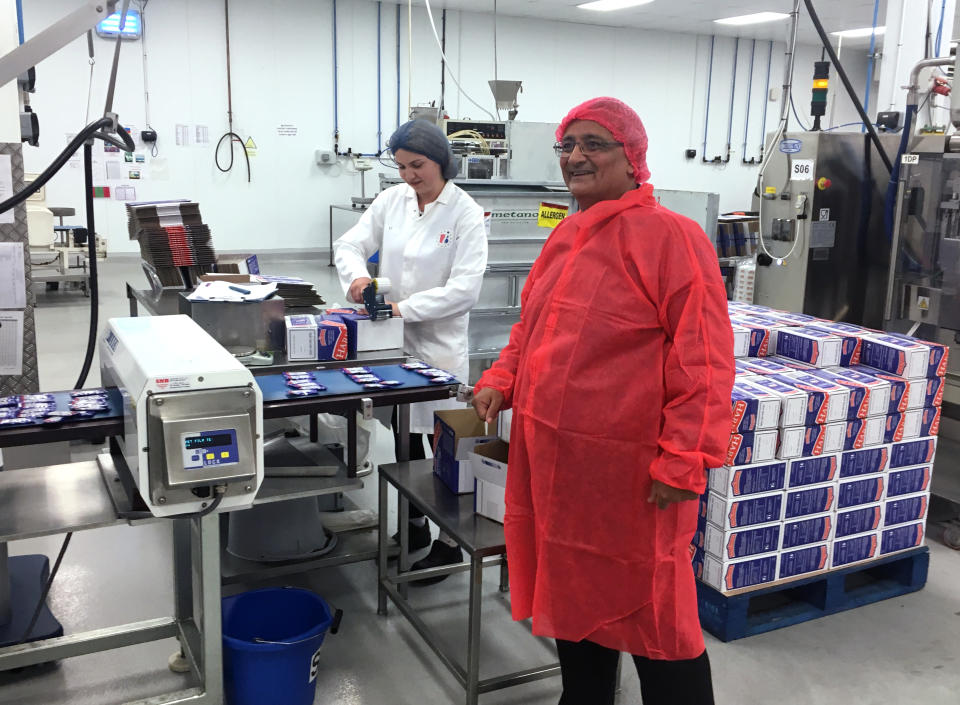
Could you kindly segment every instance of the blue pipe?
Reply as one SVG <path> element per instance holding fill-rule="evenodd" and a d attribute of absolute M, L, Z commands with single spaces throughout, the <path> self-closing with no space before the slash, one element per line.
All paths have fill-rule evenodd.
<path fill-rule="evenodd" d="M 754 39 L 752 44 L 750 62 L 748 88 L 745 123 L 741 159 L 745 160 L 747 150 L 747 146 L 752 96 L 752 88 L 754 68 L 754 63 L 756 47 L 756 39 Z"/>
<path fill-rule="evenodd" d="M 714 54 L 715 38 L 713 34 L 711 37 L 709 62 L 708 67 L 708 82 L 705 109 L 705 116 L 704 133 L 701 158 L 704 163 L 708 161 L 706 154 L 710 107 L 710 103 L 712 84 L 712 71 Z"/>
<path fill-rule="evenodd" d="M 943 28 L 946 0 L 943 0 L 941 8 L 941 13 L 935 44 L 935 55 L 938 56 L 940 55 L 942 35 L 943 33 Z"/>
<path fill-rule="evenodd" d="M 339 151 L 338 138 L 339 138 L 338 121 L 338 62 L 337 39 L 337 0 L 333 0 L 332 5 L 333 53 L 333 94 L 334 116 L 334 134 L 335 150 Z"/>
<path fill-rule="evenodd" d="M 378 0 L 377 7 L 377 151 L 379 152 L 382 148 L 382 101 L 381 78 L 381 14 L 382 2 Z"/>
<path fill-rule="evenodd" d="M 401 58 L 400 54 L 401 34 L 401 7 L 398 2 L 396 13 L 396 56 L 397 82 L 396 105 L 396 126 L 398 130 L 400 126 L 400 109 L 401 93 L 400 80 Z"/>
<path fill-rule="evenodd" d="M 879 4 L 880 0 L 875 0 L 873 16 L 873 21 L 870 45 L 868 67 L 867 72 L 864 103 L 863 107 L 866 114 L 868 114 L 869 109 L 870 91 L 872 80 L 874 63 L 875 43 L 876 36 L 875 31 L 877 26 L 878 18 Z M 866 125 L 863 125 L 861 130 L 864 134 L 867 130 Z"/>
<path fill-rule="evenodd" d="M 763 103 L 764 107 L 761 124 L 760 159 L 762 161 L 765 151 L 766 126 L 768 113 L 770 89 L 770 83 L 772 66 L 773 40 L 769 42 L 767 69 L 765 88 Z"/>
<path fill-rule="evenodd" d="M 18 34 L 19 44 L 21 45 L 25 42 L 24 34 L 22 0 L 16 0 L 16 10 L 18 30 Z M 941 26 L 942 24 L 942 17 L 941 19 Z"/>
<path fill-rule="evenodd" d="M 730 157 L 730 150 L 732 135 L 734 109 L 735 107 L 735 94 L 737 79 L 739 52 L 739 36 L 735 42 L 735 47 L 733 67 L 733 75 L 730 98 L 730 107 L 728 121 L 728 131 L 726 143 L 727 152 L 725 161 L 729 161 Z"/>
<path fill-rule="evenodd" d="M 884 225 L 888 239 L 891 243 L 894 226 L 895 203 L 899 186 L 899 176 L 902 157 L 906 153 L 911 132 L 913 114 L 918 113 L 918 104 L 906 105 L 904 121 L 898 153 L 894 160 L 886 195 L 884 213 Z"/>

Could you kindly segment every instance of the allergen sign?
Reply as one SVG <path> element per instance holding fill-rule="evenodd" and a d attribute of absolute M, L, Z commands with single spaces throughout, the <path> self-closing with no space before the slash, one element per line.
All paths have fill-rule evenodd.
<path fill-rule="evenodd" d="M 537 222 L 538 227 L 553 228 L 557 226 L 568 215 L 569 207 L 565 205 L 542 202 L 539 207 Z"/>

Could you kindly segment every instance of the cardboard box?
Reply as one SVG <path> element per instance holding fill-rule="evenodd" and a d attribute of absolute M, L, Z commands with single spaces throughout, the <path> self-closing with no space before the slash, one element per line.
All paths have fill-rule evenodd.
<path fill-rule="evenodd" d="M 887 373 L 862 365 L 850 367 L 849 371 L 868 377 L 872 377 L 886 382 L 890 385 L 889 404 L 887 413 L 892 413 L 906 411 L 910 406 L 911 401 L 919 401 L 920 395 L 915 392 L 911 400 L 911 382 L 899 376 Z M 913 408 L 922 408 L 923 404 L 921 403 Z"/>
<path fill-rule="evenodd" d="M 940 414 L 939 409 L 930 407 L 928 414 L 925 409 L 914 409 L 899 413 L 889 414 L 886 418 L 884 434 L 884 443 L 892 443 L 937 434 L 929 432 L 932 427 L 939 431 Z"/>
<path fill-rule="evenodd" d="M 778 551 L 782 525 L 779 521 L 759 526 L 754 526 L 734 531 L 726 531 L 712 524 L 708 524 L 705 530 L 703 550 L 708 555 L 723 560 L 740 558 Z"/>
<path fill-rule="evenodd" d="M 800 458 L 788 461 L 787 486 L 791 488 L 826 483 L 837 479 L 840 459 L 839 454 L 826 454 L 816 457 Z"/>
<path fill-rule="evenodd" d="M 866 405 L 865 417 L 885 415 L 890 412 L 891 402 L 891 381 L 882 374 L 869 374 L 862 371 L 869 368 L 858 367 L 854 368 L 846 368 L 818 371 L 818 374 L 829 376 L 839 383 L 844 384 L 854 384 L 867 390 L 869 396 L 861 401 Z M 865 416 L 858 410 L 857 417 Z"/>
<path fill-rule="evenodd" d="M 894 497 L 888 497 L 883 504 L 883 527 L 886 528 L 911 522 L 922 521 L 926 519 L 930 501 L 930 492 Z"/>
<path fill-rule="evenodd" d="M 778 569 L 778 579 L 792 578 L 826 569 L 829 564 L 830 546 L 827 542 L 821 544 L 795 549 L 789 551 L 781 552 Z"/>
<path fill-rule="evenodd" d="M 877 446 L 886 442 L 886 422 L 888 417 L 879 416 L 862 419 L 858 418 L 846 422 L 847 429 L 843 449 L 847 451 Z"/>
<path fill-rule="evenodd" d="M 837 488 L 834 482 L 829 484 L 804 487 L 788 490 L 785 497 L 783 519 L 787 520 L 833 511 Z"/>
<path fill-rule="evenodd" d="M 846 451 L 841 453 L 839 479 L 843 479 L 883 472 L 888 469 L 890 457 L 890 446 L 885 445 L 866 449 Z"/>
<path fill-rule="evenodd" d="M 317 331 L 318 343 L 317 354 L 319 360 L 348 360 L 350 355 L 350 340 L 347 327 L 342 321 L 326 320 L 317 320 Z"/>
<path fill-rule="evenodd" d="M 929 492 L 932 474 L 932 465 L 920 465 L 911 467 L 896 469 L 891 469 L 887 476 L 887 498 L 897 497 Z"/>
<path fill-rule="evenodd" d="M 765 357 L 768 353 L 770 345 L 771 335 L 770 329 L 762 324 L 752 320 L 748 317 L 742 316 L 731 315 L 731 321 L 733 325 L 747 331 L 748 336 L 747 347 L 747 357 L 752 358 Z"/>
<path fill-rule="evenodd" d="M 840 337 L 841 344 L 840 367 L 848 367 L 860 363 L 862 343 L 862 337 L 868 333 L 864 329 L 847 324 L 823 322 L 816 322 L 807 326 L 812 330 L 816 330 Z"/>
<path fill-rule="evenodd" d="M 790 374 L 784 375 L 773 375 L 770 380 L 794 387 L 804 393 L 804 415 L 801 423 L 788 425 L 797 425 L 810 426 L 826 423 L 830 421 L 836 422 L 846 419 L 846 406 L 841 407 L 835 403 L 831 415 L 830 394 L 828 387 L 815 385 L 796 379 Z M 848 403 L 848 396 L 844 404 Z M 799 376 L 805 376 L 802 372 Z M 824 381 L 824 385 L 830 384 Z M 789 424 L 783 423 L 785 427 Z"/>
<path fill-rule="evenodd" d="M 872 393 L 874 387 L 882 387 L 883 383 L 879 380 L 872 380 L 869 384 L 846 376 L 835 368 L 813 370 L 811 374 L 830 383 L 847 388 L 849 392 L 849 400 L 846 418 L 850 420 L 858 418 L 866 418 L 872 415 L 879 416 L 887 413 L 889 401 L 889 391 L 886 399 L 879 397 L 875 399 Z M 871 414 L 871 403 L 875 412 Z"/>
<path fill-rule="evenodd" d="M 749 356 L 750 352 L 750 331 L 742 326 L 736 324 L 732 324 L 732 328 L 734 341 L 734 354 L 735 358 L 745 358 Z"/>
<path fill-rule="evenodd" d="M 899 337 L 888 334 L 875 334 L 863 338 L 861 364 L 908 379 L 924 379 L 928 377 L 944 377 L 946 370 L 948 357 L 945 347 Z"/>
<path fill-rule="evenodd" d="M 796 370 L 794 368 L 780 363 L 767 358 L 750 358 L 746 359 L 737 360 L 738 370 L 742 368 L 746 373 L 756 375 L 767 376 L 777 374 L 785 374 Z"/>
<path fill-rule="evenodd" d="M 736 467 L 722 467 L 708 470 L 708 485 L 710 490 L 719 495 L 727 497 L 737 497 L 770 492 L 784 489 L 787 462 L 766 462 Z"/>
<path fill-rule="evenodd" d="M 704 550 L 700 549 L 694 550 L 691 562 L 694 574 L 697 579 L 702 580 L 703 574 L 703 566 L 705 558 Z"/>
<path fill-rule="evenodd" d="M 705 556 L 704 561 L 702 581 L 720 592 L 725 592 L 775 581 L 777 577 L 779 554 L 775 553 L 766 555 L 744 559 L 722 561 L 709 555 Z"/>
<path fill-rule="evenodd" d="M 913 337 L 897 333 L 887 332 L 883 332 L 882 335 L 887 338 L 898 339 L 907 343 L 916 344 L 923 346 L 929 350 L 929 354 L 927 362 L 928 366 L 926 377 L 930 378 L 939 377 L 945 377 L 949 361 L 949 347 L 943 343 L 928 341 Z"/>
<path fill-rule="evenodd" d="M 785 356 L 777 355 L 772 355 L 766 359 L 770 361 L 789 368 L 793 372 L 810 372 L 818 368 L 805 362 L 793 359 Z M 789 330 L 796 330 L 792 328 Z"/>
<path fill-rule="evenodd" d="M 871 532 L 865 534 L 833 540 L 831 551 L 831 567 L 836 568 L 872 559 L 878 555 L 880 539 L 879 532 Z"/>
<path fill-rule="evenodd" d="M 285 317 L 286 335 L 286 347 L 287 359 L 291 361 L 318 360 L 318 327 L 316 319 L 313 315 L 294 315 Z"/>
<path fill-rule="evenodd" d="M 732 417 L 732 429 L 734 433 L 741 433 L 773 429 L 777 428 L 780 416 L 780 397 L 766 389 L 752 385 L 745 381 L 737 380 L 734 384 L 731 396 Z"/>
<path fill-rule="evenodd" d="M 882 530 L 881 535 L 880 555 L 884 555 L 917 547 L 923 545 L 925 534 L 925 522 L 918 522 Z"/>
<path fill-rule="evenodd" d="M 782 521 L 784 495 L 782 491 L 772 493 L 742 497 L 724 497 L 710 492 L 707 502 L 706 515 L 709 522 L 725 530 L 730 529 L 739 529 L 743 527 Z"/>
<path fill-rule="evenodd" d="M 500 411 L 497 418 L 498 428 L 498 437 L 506 443 L 510 443 L 510 434 L 513 418 L 513 410 L 510 409 Z"/>
<path fill-rule="evenodd" d="M 343 322 L 347 327 L 351 342 L 351 356 L 355 356 L 356 352 L 364 352 L 384 350 L 402 350 L 404 346 L 404 320 L 398 316 L 374 321 L 364 312 L 350 308 L 339 309 L 327 309 L 325 317 Z"/>
<path fill-rule="evenodd" d="M 509 444 L 498 438 L 492 441 L 476 444 L 469 453 L 471 468 L 475 478 L 490 484 L 505 488 L 507 475 Z"/>
<path fill-rule="evenodd" d="M 459 494 L 474 492 L 474 475 L 471 464 L 470 454 L 478 444 L 496 440 L 496 436 L 490 432 L 485 423 L 479 420 L 472 409 L 437 410 L 434 414 L 434 472 L 452 492 Z"/>
<path fill-rule="evenodd" d="M 876 503 L 838 511 L 836 517 L 835 538 L 843 538 L 869 532 L 874 532 L 879 529 L 882 521 L 883 509 L 882 504 Z"/>
<path fill-rule="evenodd" d="M 799 389 L 791 384 L 780 381 L 772 375 L 749 381 L 751 385 L 772 393 L 778 396 L 781 400 L 780 427 L 802 426 L 806 424 L 808 396 L 807 392 Z"/>
<path fill-rule="evenodd" d="M 781 331 L 777 334 L 776 349 L 777 355 L 786 357 L 818 367 L 832 367 L 840 365 L 842 342 L 841 337 L 812 328 L 796 328 Z"/>
<path fill-rule="evenodd" d="M 834 519 L 831 512 L 801 517 L 784 522 L 780 550 L 794 549 L 798 547 L 830 541 L 833 537 L 834 529 Z"/>
<path fill-rule="evenodd" d="M 776 454 L 778 430 L 768 430 L 739 434 L 731 434 L 725 465 L 732 466 L 746 465 L 773 460 Z"/>
<path fill-rule="evenodd" d="M 917 393 L 917 402 L 924 407 L 941 407 L 946 383 L 943 377 L 928 378 L 924 384 L 917 383 L 916 386 L 920 387 L 923 391 Z"/>
<path fill-rule="evenodd" d="M 737 315 L 738 325 L 743 325 L 753 330 L 761 329 L 766 331 L 766 342 L 765 355 L 757 357 L 762 357 L 776 352 L 777 337 L 780 332 L 791 329 L 793 326 L 786 322 L 777 319 L 769 315 L 769 312 L 746 311 Z"/>
<path fill-rule="evenodd" d="M 782 459 L 789 459 L 835 453 L 843 449 L 846 431 L 846 422 L 838 422 L 829 424 L 801 427 L 786 428 L 781 430 L 777 458 Z"/>
<path fill-rule="evenodd" d="M 937 437 L 928 437 L 923 439 L 899 442 L 891 445 L 891 457 L 889 467 L 892 469 L 932 463 L 936 454 Z"/>
<path fill-rule="evenodd" d="M 799 313 L 783 311 L 772 311 L 770 316 L 787 323 L 794 327 L 804 327 L 810 324 L 825 322 L 823 320 L 811 315 Z"/>
<path fill-rule="evenodd" d="M 474 507 L 475 513 L 502 524 L 504 520 L 505 508 L 505 487 L 477 479 L 474 494 Z"/>
<path fill-rule="evenodd" d="M 837 498 L 836 507 L 838 511 L 858 506 L 877 503 L 883 500 L 885 491 L 886 479 L 883 475 L 873 475 L 871 476 L 846 480 L 840 480 L 837 484 Z"/>
<path fill-rule="evenodd" d="M 776 375 L 776 379 L 786 378 L 790 380 L 793 385 L 809 393 L 815 393 L 823 395 L 826 412 L 824 418 L 815 420 L 808 418 L 808 423 L 826 423 L 847 420 L 850 403 L 850 391 L 849 387 L 832 382 L 813 374 L 809 372 L 794 372 L 784 375 Z"/>

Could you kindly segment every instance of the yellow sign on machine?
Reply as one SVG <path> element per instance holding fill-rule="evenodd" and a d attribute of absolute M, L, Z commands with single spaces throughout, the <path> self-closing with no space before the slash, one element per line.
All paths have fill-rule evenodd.
<path fill-rule="evenodd" d="M 567 215 L 570 208 L 566 205 L 541 202 L 539 207 L 537 223 L 538 227 L 555 228 Z"/>

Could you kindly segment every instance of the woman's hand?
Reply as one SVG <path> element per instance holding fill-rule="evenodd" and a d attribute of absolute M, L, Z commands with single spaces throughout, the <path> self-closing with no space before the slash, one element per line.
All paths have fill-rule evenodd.
<path fill-rule="evenodd" d="M 656 503 L 660 509 L 666 509 L 670 504 L 678 502 L 694 500 L 698 499 L 698 495 L 692 491 L 679 489 L 653 479 L 650 496 L 647 501 L 650 503 Z"/>
<path fill-rule="evenodd" d="M 391 306 L 392 312 L 392 316 L 400 318 L 402 317 L 398 304 L 395 302 L 386 302 Z"/>
<path fill-rule="evenodd" d="M 353 302 L 358 303 L 362 303 L 362 292 L 372 280 L 368 277 L 361 277 L 354 280 L 350 285 L 348 293 L 348 298 Z"/>

